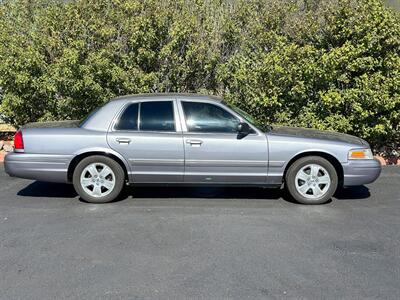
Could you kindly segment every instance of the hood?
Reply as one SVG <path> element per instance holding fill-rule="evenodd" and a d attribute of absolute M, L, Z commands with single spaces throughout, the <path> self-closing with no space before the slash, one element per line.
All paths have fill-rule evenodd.
<path fill-rule="evenodd" d="M 328 140 L 333 141 L 353 144 L 358 145 L 365 147 L 365 146 L 369 147 L 368 143 L 362 139 L 351 135 L 336 132 L 321 130 L 301 128 L 281 126 L 274 126 L 272 130 L 268 132 L 268 134 L 290 136 L 294 137 L 315 139 L 322 140 Z"/>
<path fill-rule="evenodd" d="M 65 120 L 67 121 L 63 121 L 43 122 L 36 122 L 28 123 L 24 125 L 21 127 L 22 129 L 31 128 L 74 128 L 79 127 L 80 121 L 78 120 Z"/>

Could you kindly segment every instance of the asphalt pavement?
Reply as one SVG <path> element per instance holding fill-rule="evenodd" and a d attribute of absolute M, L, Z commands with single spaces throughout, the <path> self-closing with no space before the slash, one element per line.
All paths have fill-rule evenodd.
<path fill-rule="evenodd" d="M 38 182 L 8 177 L 0 163 L 0 299 L 320 299 L 400 299 L 400 167 L 385 167 L 378 181 L 369 185 L 341 190 L 329 204 L 314 206 L 303 206 L 286 201 L 278 189 L 244 188 L 157 188 L 151 187 L 130 188 L 125 199 L 115 203 L 98 205 L 81 202 L 71 185 Z"/>

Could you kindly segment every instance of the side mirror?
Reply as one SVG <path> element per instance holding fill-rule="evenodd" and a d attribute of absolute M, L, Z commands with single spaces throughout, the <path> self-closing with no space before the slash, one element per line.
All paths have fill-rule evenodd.
<path fill-rule="evenodd" d="M 238 137 L 239 139 L 243 138 L 249 134 L 251 133 L 251 129 L 249 125 L 246 123 L 242 122 L 238 124 L 237 129 L 238 133 Z"/>

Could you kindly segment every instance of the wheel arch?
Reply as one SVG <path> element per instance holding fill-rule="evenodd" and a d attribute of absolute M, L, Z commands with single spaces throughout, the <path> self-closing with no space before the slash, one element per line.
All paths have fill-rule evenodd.
<path fill-rule="evenodd" d="M 303 157 L 312 156 L 318 156 L 324 158 L 330 162 L 332 164 L 336 171 L 338 176 L 339 186 L 343 185 L 344 175 L 344 171 L 342 166 L 337 158 L 331 154 L 325 152 L 319 151 L 306 151 L 308 152 L 303 152 L 296 155 L 286 164 L 283 176 L 283 181 L 285 181 L 287 171 L 294 162 Z"/>
<path fill-rule="evenodd" d="M 101 151 L 87 151 L 89 152 L 84 152 L 77 155 L 72 159 L 68 166 L 67 177 L 68 182 L 72 182 L 73 174 L 76 167 L 81 160 L 87 157 L 98 155 L 99 156 L 103 156 L 108 157 L 116 161 L 122 168 L 124 172 L 125 176 L 125 180 L 129 180 L 128 172 L 126 164 L 121 158 L 114 154 L 109 152 Z"/>

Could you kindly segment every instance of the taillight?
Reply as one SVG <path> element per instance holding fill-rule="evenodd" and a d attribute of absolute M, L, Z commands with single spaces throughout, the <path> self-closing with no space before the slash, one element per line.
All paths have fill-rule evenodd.
<path fill-rule="evenodd" d="M 14 149 L 17 151 L 15 152 L 20 152 L 24 151 L 24 147 L 22 131 L 17 131 L 14 137 Z"/>

